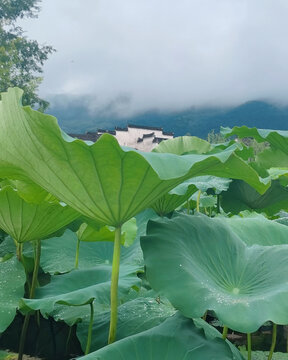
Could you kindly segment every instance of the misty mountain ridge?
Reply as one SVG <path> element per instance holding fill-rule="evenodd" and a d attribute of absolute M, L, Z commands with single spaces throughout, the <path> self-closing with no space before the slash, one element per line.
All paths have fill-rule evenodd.
<path fill-rule="evenodd" d="M 174 136 L 180 136 L 188 134 L 206 139 L 208 134 L 212 129 L 216 133 L 220 131 L 220 126 L 229 127 L 245 125 L 249 127 L 265 128 L 283 130 L 288 130 L 288 107 L 274 105 L 264 101 L 250 101 L 235 107 L 192 108 L 181 111 L 165 112 L 154 110 L 147 111 L 140 114 L 129 117 L 120 117 L 111 110 L 109 116 L 109 108 L 93 111 L 89 108 L 89 102 L 81 101 L 81 97 L 78 101 L 52 101 L 48 113 L 55 116 L 58 120 L 60 126 L 66 133 L 84 133 L 88 131 L 94 132 L 98 129 L 112 130 L 116 127 L 125 127 L 129 124 L 157 127 L 161 127 L 168 132 L 174 132 Z"/>

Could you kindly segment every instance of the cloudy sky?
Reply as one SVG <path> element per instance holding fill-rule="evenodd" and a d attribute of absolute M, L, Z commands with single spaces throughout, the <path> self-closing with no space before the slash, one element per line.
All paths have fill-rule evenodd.
<path fill-rule="evenodd" d="M 44 81 L 40 90 L 42 96 L 49 97 L 56 94 L 81 95 L 92 95 L 94 100 L 91 104 L 92 110 L 113 103 L 120 113 L 128 113 L 142 111 L 147 109 L 174 110 L 192 106 L 222 105 L 237 105 L 246 101 L 256 99 L 267 99 L 288 105 L 288 0 L 118 0 L 42 0 L 39 19 L 29 19 L 20 23 L 29 38 L 36 39 L 43 44 L 53 45 L 57 52 L 51 55 L 44 68 Z"/>

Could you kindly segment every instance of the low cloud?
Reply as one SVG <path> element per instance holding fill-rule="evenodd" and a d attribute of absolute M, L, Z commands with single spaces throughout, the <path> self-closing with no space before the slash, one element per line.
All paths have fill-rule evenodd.
<path fill-rule="evenodd" d="M 288 105 L 288 73 L 287 69 L 288 57 L 287 39 L 288 31 L 288 2 L 284 0 L 273 1 L 267 0 L 184 0 L 180 2 L 175 0 L 158 1 L 148 0 L 128 0 L 121 2 L 114 0 L 85 0 L 85 4 L 79 0 L 51 0 L 42 2 L 42 9 L 38 19 L 25 20 L 22 24 L 29 37 L 54 46 L 57 50 L 46 63 L 44 69 L 44 81 L 41 87 L 41 95 L 51 98 L 58 94 L 73 96 L 88 95 L 91 112 L 110 111 L 124 116 L 149 109 L 168 110 L 177 110 L 193 106 L 230 106 L 254 99 L 263 99 Z"/>

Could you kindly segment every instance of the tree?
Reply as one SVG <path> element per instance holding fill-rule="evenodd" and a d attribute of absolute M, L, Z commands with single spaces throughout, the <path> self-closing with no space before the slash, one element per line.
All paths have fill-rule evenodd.
<path fill-rule="evenodd" d="M 38 88 L 43 78 L 39 75 L 43 72 L 42 67 L 49 54 L 55 51 L 51 46 L 43 45 L 39 45 L 37 41 L 27 39 L 23 34 L 22 28 L 16 25 L 17 19 L 28 17 L 36 17 L 40 9 L 39 4 L 40 0 L 2 0 L 0 4 L 0 92 L 6 91 L 8 87 L 18 86 L 24 90 L 23 105 L 37 106 L 39 110 L 43 111 L 48 107 L 49 103 L 38 96 L 37 93 Z"/>

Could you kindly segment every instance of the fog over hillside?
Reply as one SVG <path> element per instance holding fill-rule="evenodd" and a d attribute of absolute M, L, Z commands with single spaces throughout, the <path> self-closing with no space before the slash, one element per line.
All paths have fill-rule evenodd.
<path fill-rule="evenodd" d="M 124 1 L 108 0 L 50 0 L 41 2 L 41 11 L 37 19 L 24 19 L 20 23 L 28 37 L 36 40 L 41 44 L 50 43 L 56 50 L 45 64 L 39 95 L 50 100 L 53 111 L 60 113 L 58 97 L 63 100 L 62 94 L 76 102 L 75 116 L 71 117 L 69 126 L 85 129 L 115 124 L 116 114 L 121 114 L 123 123 L 148 112 L 142 119 L 150 118 L 152 108 L 153 119 L 164 118 L 162 112 L 167 114 L 167 127 L 173 117 L 173 126 L 184 115 L 183 131 L 196 132 L 189 128 L 200 120 L 214 121 L 213 127 L 217 127 L 218 121 L 228 121 L 226 113 L 239 120 L 247 115 L 245 108 L 238 110 L 242 115 L 234 113 L 233 108 L 252 100 L 270 101 L 288 105 L 288 74 L 287 70 L 288 54 L 287 40 L 288 28 L 288 0 L 186 0 L 180 1 L 128 0 Z M 265 117 L 274 112 L 268 105 L 266 116 L 259 103 L 259 110 L 249 107 L 252 117 L 264 127 Z M 277 121 L 282 117 L 283 109 L 274 109 Z M 78 114 L 79 106 L 84 108 L 84 114 Z M 214 119 L 214 115 L 219 113 L 225 116 Z M 55 104 L 51 97 L 58 96 Z M 61 117 L 66 124 L 66 114 Z M 268 125 L 274 124 L 272 118 Z M 78 115 L 80 124 L 75 120 Z"/>
<path fill-rule="evenodd" d="M 73 97 L 59 96 L 51 101 L 52 104 L 48 111 L 49 114 L 56 116 L 63 130 L 70 133 L 84 133 L 88 131 L 95 131 L 98 129 L 105 129 L 112 130 L 117 126 L 124 127 L 128 124 L 163 127 L 164 131 L 172 131 L 177 136 L 189 134 L 205 138 L 213 128 L 215 132 L 219 131 L 220 126 L 229 126 L 229 127 L 245 125 L 249 127 L 280 129 L 287 129 L 288 121 L 288 107 L 277 105 L 263 101 L 252 101 L 233 107 L 204 107 L 200 108 L 194 107 L 179 111 L 161 111 L 153 109 L 127 117 L 119 115 L 119 104 L 120 100 L 111 103 L 104 107 L 95 108 L 91 108 L 89 97 Z"/>

